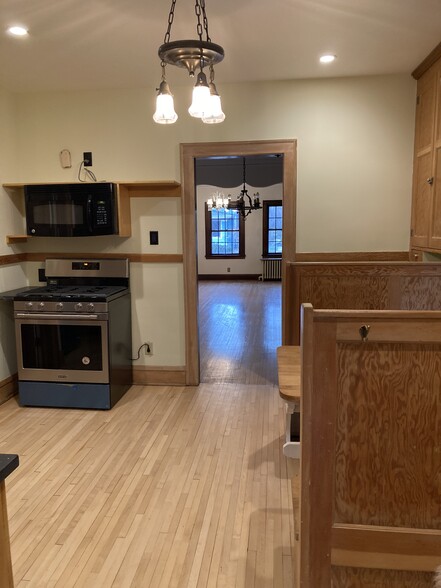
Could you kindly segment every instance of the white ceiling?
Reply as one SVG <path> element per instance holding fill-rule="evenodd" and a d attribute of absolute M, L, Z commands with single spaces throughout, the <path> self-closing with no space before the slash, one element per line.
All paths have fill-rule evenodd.
<path fill-rule="evenodd" d="M 205 0 L 211 40 L 223 46 L 226 54 L 224 61 L 216 67 L 216 83 L 398 73 L 410 73 L 441 40 L 441 0 Z M 157 48 L 163 41 L 171 0 L 4 0 L 0 0 L 0 86 L 15 91 L 66 90 L 114 88 L 156 87 L 161 79 Z M 194 0 L 178 0 L 171 39 L 196 38 L 196 18 L 194 12 Z M 16 24 L 26 25 L 30 32 L 29 38 L 13 38 L 4 33 L 7 27 Z M 167 79 L 173 83 L 187 83 L 185 71 L 174 67 L 168 67 Z M 318 63 L 318 58 L 324 51 L 338 55 L 335 64 L 324 66 Z"/>

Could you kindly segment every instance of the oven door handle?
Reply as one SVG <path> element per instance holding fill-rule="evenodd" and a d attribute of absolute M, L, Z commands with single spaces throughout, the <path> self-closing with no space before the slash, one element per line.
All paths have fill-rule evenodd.
<path fill-rule="evenodd" d="M 99 319 L 104 320 L 104 318 L 97 314 L 61 314 L 39 313 L 26 313 L 16 312 L 15 315 L 16 318 L 25 319 L 50 319 L 65 320 L 63 319 L 72 320 L 97 320 Z"/>

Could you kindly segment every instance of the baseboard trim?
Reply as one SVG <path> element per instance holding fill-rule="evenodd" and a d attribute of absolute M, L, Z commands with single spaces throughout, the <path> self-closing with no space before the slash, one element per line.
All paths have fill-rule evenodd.
<path fill-rule="evenodd" d="M 181 386 L 186 386 L 186 372 L 185 367 L 133 367 L 133 384 L 140 385 L 158 385 Z"/>
<path fill-rule="evenodd" d="M 0 404 L 2 404 L 18 393 L 18 381 L 17 374 L 13 374 L 4 380 L 0 382 Z"/>
<path fill-rule="evenodd" d="M 254 281 L 259 280 L 260 274 L 199 274 L 197 279 L 201 281 L 210 280 L 214 280 L 218 281 L 227 280 L 247 280 Z"/>

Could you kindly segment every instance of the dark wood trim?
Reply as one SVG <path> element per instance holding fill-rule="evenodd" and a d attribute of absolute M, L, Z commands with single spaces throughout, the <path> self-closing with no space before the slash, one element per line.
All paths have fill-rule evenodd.
<path fill-rule="evenodd" d="M 247 280 L 254 281 L 259 280 L 260 274 L 233 274 L 198 274 L 198 281 L 206 281 L 213 280 L 220 281 L 243 280 Z"/>
<path fill-rule="evenodd" d="M 166 367 L 133 367 L 132 371 L 133 373 L 133 384 L 139 385 L 186 386 L 186 371 L 185 367 Z"/>
<path fill-rule="evenodd" d="M 282 257 L 281 253 L 276 253 L 274 254 L 268 253 L 268 245 L 269 213 L 268 208 L 271 206 L 283 206 L 283 199 L 275 199 L 273 200 L 264 200 L 263 202 L 262 235 L 262 258 L 268 259 L 275 258 L 280 258 Z"/>
<path fill-rule="evenodd" d="M 17 254 L 4 255 L 0 256 L 0 266 L 3 266 L 16 264 L 21 263 L 24 261 L 26 261 L 25 256 L 27 254 L 21 253 Z"/>
<path fill-rule="evenodd" d="M 409 261 L 410 255 L 408 251 L 392 251 L 390 252 L 328 252 L 296 253 L 294 262 L 331 262 L 336 261 L 341 262 L 374 261 Z"/>
<path fill-rule="evenodd" d="M 297 140 L 284 139 L 280 140 L 247 141 L 212 143 L 192 143 L 180 145 L 181 160 L 182 206 L 182 218 L 184 253 L 185 331 L 187 378 L 187 385 L 197 385 L 199 381 L 199 347 L 198 324 L 197 267 L 196 224 L 195 215 L 195 193 L 196 195 L 194 172 L 195 159 L 199 157 L 227 156 L 232 155 L 240 156 L 274 154 L 283 154 L 283 203 L 284 209 L 283 224 L 282 299 L 282 342 L 286 325 L 287 301 L 285 291 L 284 275 L 286 271 L 286 260 L 295 260 L 296 242 L 296 186 L 297 182 L 296 157 Z"/>
<path fill-rule="evenodd" d="M 49 258 L 56 258 L 75 259 L 79 258 L 89 259 L 128 258 L 130 262 L 137 263 L 183 263 L 183 254 L 149 254 L 127 253 L 105 253 L 101 252 L 91 253 L 84 253 L 80 252 L 76 253 L 44 252 L 30 252 L 11 255 L 0 256 L 0 265 L 7 265 L 29 261 L 32 262 L 42 262 Z"/>
<path fill-rule="evenodd" d="M 212 241 L 211 237 L 212 229 L 212 216 L 211 212 L 208 208 L 206 201 L 205 204 L 205 255 L 206 259 L 245 259 L 245 223 L 242 215 L 238 214 L 239 226 L 239 253 L 228 255 L 229 254 L 222 255 L 212 254 L 211 249 Z"/>
<path fill-rule="evenodd" d="M 441 41 L 429 54 L 415 69 L 411 74 L 414 79 L 418 80 L 437 60 L 441 58 Z"/>
<path fill-rule="evenodd" d="M 56 257 L 65 258 L 75 258 L 79 257 L 84 258 L 128 258 L 130 262 L 143 263 L 183 263 L 183 254 L 149 254 L 127 253 L 79 253 L 41 252 L 24 252 L 20 253 L 0 256 L 0 266 L 11 265 L 28 261 L 35 262 L 45 261 L 48 258 Z M 295 256 L 295 261 L 301 262 L 332 261 L 415 261 L 414 256 L 418 250 L 422 253 L 418 248 L 413 248 L 411 253 L 406 251 L 388 252 L 337 252 L 315 253 L 297 253 Z M 439 253 L 439 251 L 434 250 L 433 253 Z M 424 251 L 431 252 L 425 248 Z"/>
<path fill-rule="evenodd" d="M 17 374 L 14 374 L 0 382 L 0 404 L 2 404 L 18 393 L 18 381 Z"/>

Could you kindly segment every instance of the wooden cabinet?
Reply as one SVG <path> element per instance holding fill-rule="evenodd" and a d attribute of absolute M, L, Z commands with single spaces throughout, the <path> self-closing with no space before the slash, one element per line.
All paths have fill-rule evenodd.
<path fill-rule="evenodd" d="M 131 226 L 130 199 L 133 197 L 181 197 L 181 184 L 175 181 L 149 181 L 145 182 L 117 182 L 118 218 L 119 232 L 117 236 L 123 237 L 127 237 L 131 236 Z M 24 198 L 23 192 L 24 184 L 18 183 L 3 184 L 3 186 L 11 198 Z M 6 235 L 6 243 L 13 244 L 23 242 L 32 237 L 28 235 Z"/>
<path fill-rule="evenodd" d="M 412 74 L 418 79 L 415 130 L 412 210 L 411 233 L 411 248 L 415 248 L 430 251 L 441 251 L 441 43 Z"/>

